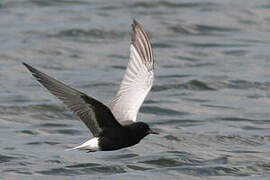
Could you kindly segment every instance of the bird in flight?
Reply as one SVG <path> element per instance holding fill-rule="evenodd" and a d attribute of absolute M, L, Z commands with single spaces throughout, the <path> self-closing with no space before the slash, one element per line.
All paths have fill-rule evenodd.
<path fill-rule="evenodd" d="M 89 152 L 102 151 L 110 151 L 132 146 L 140 142 L 141 139 L 150 134 L 159 134 L 151 129 L 145 122 L 136 122 L 138 112 L 144 100 L 152 86 L 154 78 L 154 63 L 153 54 L 149 37 L 140 24 L 134 19 L 132 26 L 130 53 L 129 62 L 118 92 L 112 102 L 111 109 L 97 100 L 83 93 L 68 86 L 45 74 L 25 63 L 23 63 L 26 67 L 39 82 L 61 101 L 80 118 L 89 129 L 94 137 L 82 144 L 73 148 L 73 149 L 86 150 Z"/>

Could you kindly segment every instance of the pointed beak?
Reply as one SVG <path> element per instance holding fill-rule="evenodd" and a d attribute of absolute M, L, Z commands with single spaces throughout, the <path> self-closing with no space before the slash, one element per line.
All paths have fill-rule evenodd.
<path fill-rule="evenodd" d="M 151 129 L 148 131 L 148 134 L 154 134 L 158 135 L 159 133 L 158 132 Z"/>

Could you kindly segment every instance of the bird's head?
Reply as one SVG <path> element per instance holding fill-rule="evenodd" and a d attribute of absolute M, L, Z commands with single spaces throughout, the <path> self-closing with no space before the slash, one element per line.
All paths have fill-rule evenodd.
<path fill-rule="evenodd" d="M 151 129 L 150 128 L 146 123 L 141 122 L 137 122 L 133 124 L 132 124 L 131 128 L 132 130 L 136 135 L 138 137 L 141 139 L 150 134 L 159 134 L 159 133 Z"/>

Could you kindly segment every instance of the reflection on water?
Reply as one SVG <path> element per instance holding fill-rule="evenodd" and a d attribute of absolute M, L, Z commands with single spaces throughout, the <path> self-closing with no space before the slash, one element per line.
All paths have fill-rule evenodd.
<path fill-rule="evenodd" d="M 269 13 L 270 3 L 265 0 L 243 1 L 205 1 L 199 0 L 195 2 L 170 0 L 162 1 L 154 0 L 145 2 L 117 0 L 113 2 L 81 0 L 77 1 L 69 0 L 1 0 L 0 5 L 0 100 L 0 165 L 1 178 L 8 179 L 30 179 L 34 178 L 43 179 L 53 178 L 70 179 L 222 179 L 268 179 L 270 167 L 269 150 L 270 141 L 269 128 L 270 78 L 269 63 Z M 138 119 L 148 123 L 160 132 L 160 136 L 149 136 L 136 146 L 112 152 L 86 153 L 82 151 L 65 151 L 92 137 L 87 128 L 57 100 L 36 82 L 20 63 L 24 61 L 68 84 L 96 98 L 109 105 L 119 87 L 129 57 L 130 31 L 133 17 L 142 23 L 152 40 L 156 66 L 156 76 L 153 88 L 141 109 Z"/>

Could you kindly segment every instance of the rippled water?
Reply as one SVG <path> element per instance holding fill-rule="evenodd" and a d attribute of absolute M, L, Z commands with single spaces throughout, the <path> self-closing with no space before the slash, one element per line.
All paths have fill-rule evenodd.
<path fill-rule="evenodd" d="M 220 0 L 213 1 L 207 0 L 128 1 L 120 0 L 111 1 L 79 0 L 0 0 L 0 145 L 0 179 L 161 179 L 269 179 L 270 169 L 270 11 L 270 2 L 266 0 L 240 0 L 236 1 Z M 112 152 L 87 153 L 79 151 L 64 151 L 92 137 L 88 130 L 65 106 L 38 84 L 20 62 L 24 61 L 109 105 L 116 92 L 128 61 L 131 23 L 134 17 L 140 22 L 151 36 L 156 63 L 156 77 L 153 88 L 142 107 L 138 118 L 148 123 L 162 134 L 158 136 L 148 136 L 136 146 Z"/>

